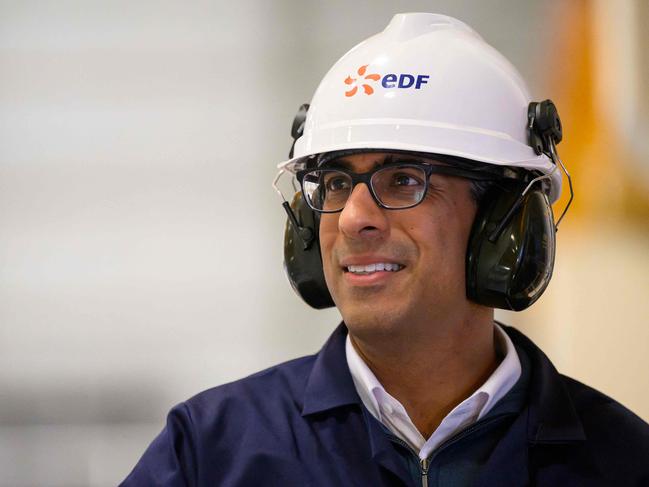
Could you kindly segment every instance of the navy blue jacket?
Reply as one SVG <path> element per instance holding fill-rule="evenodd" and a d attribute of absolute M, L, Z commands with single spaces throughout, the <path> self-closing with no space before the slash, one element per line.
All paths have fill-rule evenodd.
<path fill-rule="evenodd" d="M 121 485 L 125 487 L 182 486 L 363 486 L 421 486 L 410 474 L 407 465 L 377 421 L 368 421 L 367 412 L 356 392 L 345 358 L 346 327 L 341 323 L 318 354 L 284 363 L 235 382 L 210 389 L 173 408 L 164 429 L 149 447 L 136 467 Z M 649 486 L 649 425 L 615 401 L 591 388 L 558 373 L 547 357 L 530 340 L 513 328 L 504 327 L 516 346 L 524 350 L 531 365 L 526 405 L 512 419 L 479 472 L 474 486 Z"/>

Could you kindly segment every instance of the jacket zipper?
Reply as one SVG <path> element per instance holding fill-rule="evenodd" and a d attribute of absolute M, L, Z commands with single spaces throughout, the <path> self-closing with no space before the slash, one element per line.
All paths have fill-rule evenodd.
<path fill-rule="evenodd" d="M 433 458 L 443 449 L 469 435 L 475 431 L 502 418 L 504 416 L 495 416 L 495 417 L 476 423 L 457 433 L 455 435 L 441 443 L 433 453 L 428 458 L 420 459 L 418 454 L 406 443 L 396 436 L 392 436 L 391 440 L 396 442 L 405 448 L 415 456 L 419 461 L 421 476 L 421 483 L 422 487 L 428 487 L 428 478 L 429 468 Z"/>
<path fill-rule="evenodd" d="M 420 459 L 420 467 L 421 473 L 422 487 L 428 487 L 428 471 L 430 464 L 428 457 L 423 459 Z"/>
<path fill-rule="evenodd" d="M 422 487 L 428 487 L 428 473 L 430 465 L 430 458 L 419 459 L 419 456 L 410 446 L 398 437 L 392 437 L 391 440 L 396 442 L 402 446 L 414 455 L 419 461 L 420 470 L 421 476 L 421 483 Z"/>

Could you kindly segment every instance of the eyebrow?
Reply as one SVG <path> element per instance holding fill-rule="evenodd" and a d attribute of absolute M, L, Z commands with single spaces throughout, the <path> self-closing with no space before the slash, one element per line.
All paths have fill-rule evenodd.
<path fill-rule="evenodd" d="M 414 162 L 425 163 L 429 161 L 423 161 L 420 157 L 395 154 L 389 154 L 382 160 L 375 160 L 372 169 L 376 168 L 377 166 L 388 165 L 397 162 Z M 339 168 L 347 169 L 351 171 L 353 168 L 353 164 L 343 156 L 343 157 L 334 160 L 326 166 L 334 169 Z"/>

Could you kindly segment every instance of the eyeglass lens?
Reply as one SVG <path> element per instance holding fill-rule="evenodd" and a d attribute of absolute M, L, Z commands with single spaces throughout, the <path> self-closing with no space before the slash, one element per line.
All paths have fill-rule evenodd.
<path fill-rule="evenodd" d="M 426 173 L 424 168 L 414 166 L 393 166 L 382 168 L 372 174 L 370 181 L 374 195 L 384 207 L 397 209 L 409 207 L 418 204 L 424 196 L 426 189 Z M 339 211 L 343 209 L 353 189 L 353 183 L 351 175 L 345 172 L 331 169 L 324 169 L 311 171 L 304 176 L 303 183 L 304 194 L 310 206 L 317 210 L 329 212 Z"/>

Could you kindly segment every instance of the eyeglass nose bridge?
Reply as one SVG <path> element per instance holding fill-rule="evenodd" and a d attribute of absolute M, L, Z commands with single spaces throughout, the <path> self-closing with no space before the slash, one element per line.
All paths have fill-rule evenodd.
<path fill-rule="evenodd" d="M 342 208 L 339 210 L 342 211 L 346 208 L 348 201 L 349 201 L 358 185 L 362 183 L 367 187 L 368 191 L 374 202 L 379 208 L 387 209 L 388 207 L 383 204 L 378 197 L 376 193 L 372 184 L 372 179 L 377 172 L 370 172 L 372 173 L 356 174 L 352 173 L 348 174 L 352 181 L 351 188 Z"/>

